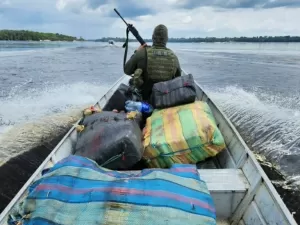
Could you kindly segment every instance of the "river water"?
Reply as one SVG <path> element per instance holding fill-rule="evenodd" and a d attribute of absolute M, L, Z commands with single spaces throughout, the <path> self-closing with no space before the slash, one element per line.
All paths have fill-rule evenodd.
<path fill-rule="evenodd" d="M 251 149 L 264 155 L 281 169 L 284 174 L 295 177 L 300 174 L 300 44 L 288 44 L 216 43 L 212 44 L 204 43 L 170 43 L 168 47 L 174 50 L 178 55 L 181 65 L 187 72 L 192 73 L 198 82 L 236 126 Z M 68 43 L 60 42 L 0 42 L 0 159 L 4 160 L 28 150 L 33 146 L 55 134 L 77 119 L 82 108 L 97 101 L 101 96 L 122 74 L 123 52 L 122 43 L 116 43 L 116 46 L 109 46 L 105 43 L 81 42 Z M 137 43 L 130 43 L 132 52 L 137 47 Z"/>

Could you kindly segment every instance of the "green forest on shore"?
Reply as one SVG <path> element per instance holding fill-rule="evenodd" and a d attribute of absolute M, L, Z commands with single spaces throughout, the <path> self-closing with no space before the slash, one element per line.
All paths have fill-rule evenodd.
<path fill-rule="evenodd" d="M 46 33 L 38 32 L 23 30 L 0 30 L 0 40 L 20 41 L 41 41 L 45 40 L 54 41 L 82 41 L 85 39 L 79 38 L 79 39 L 75 37 L 70 36 L 57 33 Z"/>
<path fill-rule="evenodd" d="M 256 37 L 231 37 L 233 38 L 227 37 L 221 38 L 211 37 L 207 37 L 203 38 L 199 37 L 187 38 L 169 38 L 169 42 L 198 42 L 212 42 L 210 43 L 217 42 L 300 42 L 300 37 L 298 36 L 258 36 Z M 125 42 L 125 38 L 121 38 L 117 37 L 113 38 L 114 37 L 107 37 L 95 40 L 97 42 L 107 42 L 111 40 L 118 42 Z M 151 42 L 153 40 L 149 39 L 143 39 L 147 42 Z M 131 39 L 128 41 L 136 41 L 135 39 Z"/>
<path fill-rule="evenodd" d="M 79 38 L 71 36 L 61 34 L 57 33 L 47 33 L 39 32 L 24 30 L 0 30 L 0 40 L 19 41 L 42 41 L 46 40 L 53 41 L 85 41 L 82 37 Z M 169 38 L 169 42 L 200 42 L 211 42 L 209 43 L 218 42 L 256 42 L 260 43 L 263 42 L 300 42 L 300 36 L 257 36 L 255 37 L 225 37 L 221 38 L 213 37 L 203 37 L 205 38 L 200 37 L 180 38 Z M 117 37 L 104 37 L 99 39 L 93 40 L 88 41 L 104 42 L 108 42 L 110 40 L 117 42 L 125 42 L 125 38 Z M 133 43 L 136 39 L 132 38 L 128 40 Z M 145 39 L 146 42 L 151 42 L 151 39 Z"/>

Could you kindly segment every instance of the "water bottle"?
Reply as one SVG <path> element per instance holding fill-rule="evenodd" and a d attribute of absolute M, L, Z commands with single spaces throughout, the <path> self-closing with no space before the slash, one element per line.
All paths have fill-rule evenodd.
<path fill-rule="evenodd" d="M 152 106 L 150 104 L 143 102 L 127 101 L 126 101 L 125 105 L 125 109 L 129 112 L 134 111 L 138 111 L 142 113 L 151 113 L 153 110 Z"/>

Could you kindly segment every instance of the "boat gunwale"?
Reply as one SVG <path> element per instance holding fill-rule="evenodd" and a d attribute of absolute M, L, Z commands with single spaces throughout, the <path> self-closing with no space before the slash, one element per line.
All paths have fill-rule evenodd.
<path fill-rule="evenodd" d="M 286 221 L 287 221 L 291 224 L 297 224 L 294 219 L 292 215 L 279 195 L 277 191 L 264 171 L 255 157 L 253 153 L 249 148 L 239 133 L 236 128 L 226 115 L 211 99 L 198 82 L 195 81 L 196 84 L 203 93 L 207 98 L 207 102 L 215 107 L 215 109 L 219 111 L 229 129 L 231 130 L 241 144 L 245 151 L 244 157 L 246 157 L 242 164 L 238 164 L 236 167 L 242 168 L 245 164 L 249 156 L 255 168 L 259 173 L 260 178 L 258 184 L 249 184 L 253 186 L 257 185 L 259 189 L 259 187 L 264 184 L 273 200 L 279 205 L 279 208 L 283 214 Z M 70 129 L 36 170 L 22 187 L 11 201 L 2 212 L 0 215 L 0 223 L 5 223 L 4 219 L 8 216 L 8 214 L 12 209 L 16 203 L 20 200 L 27 189 L 30 185 L 41 173 L 47 164 L 57 152 L 68 137 L 69 138 L 72 133 L 75 129 L 77 124 L 81 121 L 81 117 Z M 115 82 L 99 100 L 93 106 L 99 105 L 100 101 L 123 80 L 127 77 L 123 75 Z M 182 72 L 185 74 L 189 74 L 185 72 L 182 68 Z M 251 187 L 247 190 L 251 191 Z"/>
<path fill-rule="evenodd" d="M 243 146 L 246 151 L 246 160 L 244 160 L 242 164 L 238 165 L 241 169 L 246 162 L 248 157 L 250 157 L 252 161 L 252 162 L 260 174 L 261 178 L 261 182 L 259 183 L 263 183 L 267 184 L 265 185 L 267 189 L 274 201 L 278 203 L 280 208 L 288 221 L 291 224 L 297 224 L 291 213 L 285 204 L 283 200 L 279 195 L 277 191 L 273 185 L 271 181 L 257 160 L 254 154 L 247 145 L 236 128 L 226 115 L 211 99 L 208 94 L 204 90 L 200 84 L 195 80 L 196 85 L 200 88 L 207 97 L 207 101 L 209 100 L 210 104 L 212 104 L 221 114 L 225 120 L 228 126 L 233 132 L 235 134 L 239 141 Z M 182 72 L 187 75 L 188 74 L 186 71 L 182 69 Z M 253 185 L 258 185 L 258 189 L 260 186 L 259 184 L 255 184 Z"/>
<path fill-rule="evenodd" d="M 35 179 L 40 174 L 47 164 L 59 149 L 61 146 L 65 141 L 71 134 L 75 129 L 78 124 L 82 118 L 80 118 L 69 130 L 61 140 L 50 153 L 41 164 L 37 169 L 30 177 L 27 181 L 22 187 L 11 201 L 1 213 L 0 216 L 0 224 L 4 219 L 18 201 L 26 191 L 26 190 Z M 124 76 L 123 76 L 117 80 L 108 90 L 100 99 L 100 100 L 95 103 L 94 106 L 95 107 L 103 97 L 117 85 L 121 82 L 120 81 L 124 79 Z"/>

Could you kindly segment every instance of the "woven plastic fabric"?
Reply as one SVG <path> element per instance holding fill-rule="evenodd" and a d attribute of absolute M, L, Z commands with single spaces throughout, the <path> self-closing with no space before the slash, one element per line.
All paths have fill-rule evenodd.
<path fill-rule="evenodd" d="M 225 148 L 225 142 L 221 133 L 216 124 L 211 110 L 206 102 L 197 101 L 193 103 L 175 107 L 159 110 L 155 110 L 147 120 L 143 136 L 143 143 L 145 150 L 143 156 L 149 167 L 158 168 L 168 168 L 175 163 L 192 164 L 205 160 L 206 158 L 213 157 Z"/>
<path fill-rule="evenodd" d="M 35 224 L 44 225 L 82 225 L 93 224 L 102 225 L 106 224 L 127 225 L 157 225 L 164 224 L 180 225 L 184 224 L 195 225 L 216 225 L 216 217 L 214 204 L 205 182 L 200 179 L 196 167 L 192 165 L 175 165 L 169 169 L 146 169 L 137 173 L 119 172 L 113 171 L 100 167 L 92 160 L 82 157 L 73 155 L 59 162 L 42 177 L 30 186 L 28 195 L 25 200 L 14 209 L 14 213 L 10 217 L 9 224 L 19 223 L 25 225 L 31 225 Z"/>
<path fill-rule="evenodd" d="M 136 101 L 140 101 L 141 99 L 141 97 L 135 93 L 130 90 L 130 87 L 122 83 L 109 99 L 105 105 L 103 109 L 103 111 L 111 111 L 115 109 L 119 111 L 125 110 L 125 102 L 128 100 Z"/>
<path fill-rule="evenodd" d="M 139 125 L 142 117 L 139 113 L 135 118 L 128 118 L 128 114 L 124 113 L 117 113 L 104 111 L 84 118 L 84 119 L 81 123 L 85 127 L 83 131 L 78 134 L 78 138 L 75 147 L 74 154 L 77 155 L 89 158 L 96 161 L 99 165 L 109 169 L 125 169 L 127 170 L 136 164 L 142 157 L 144 149 L 142 143 L 142 132 Z"/>
<path fill-rule="evenodd" d="M 196 90 L 194 81 L 193 76 L 191 74 L 187 75 L 181 76 L 171 80 L 157 83 L 153 86 L 151 99 L 153 107 L 157 109 L 162 109 L 171 107 L 185 104 L 194 102 L 196 98 Z"/>

